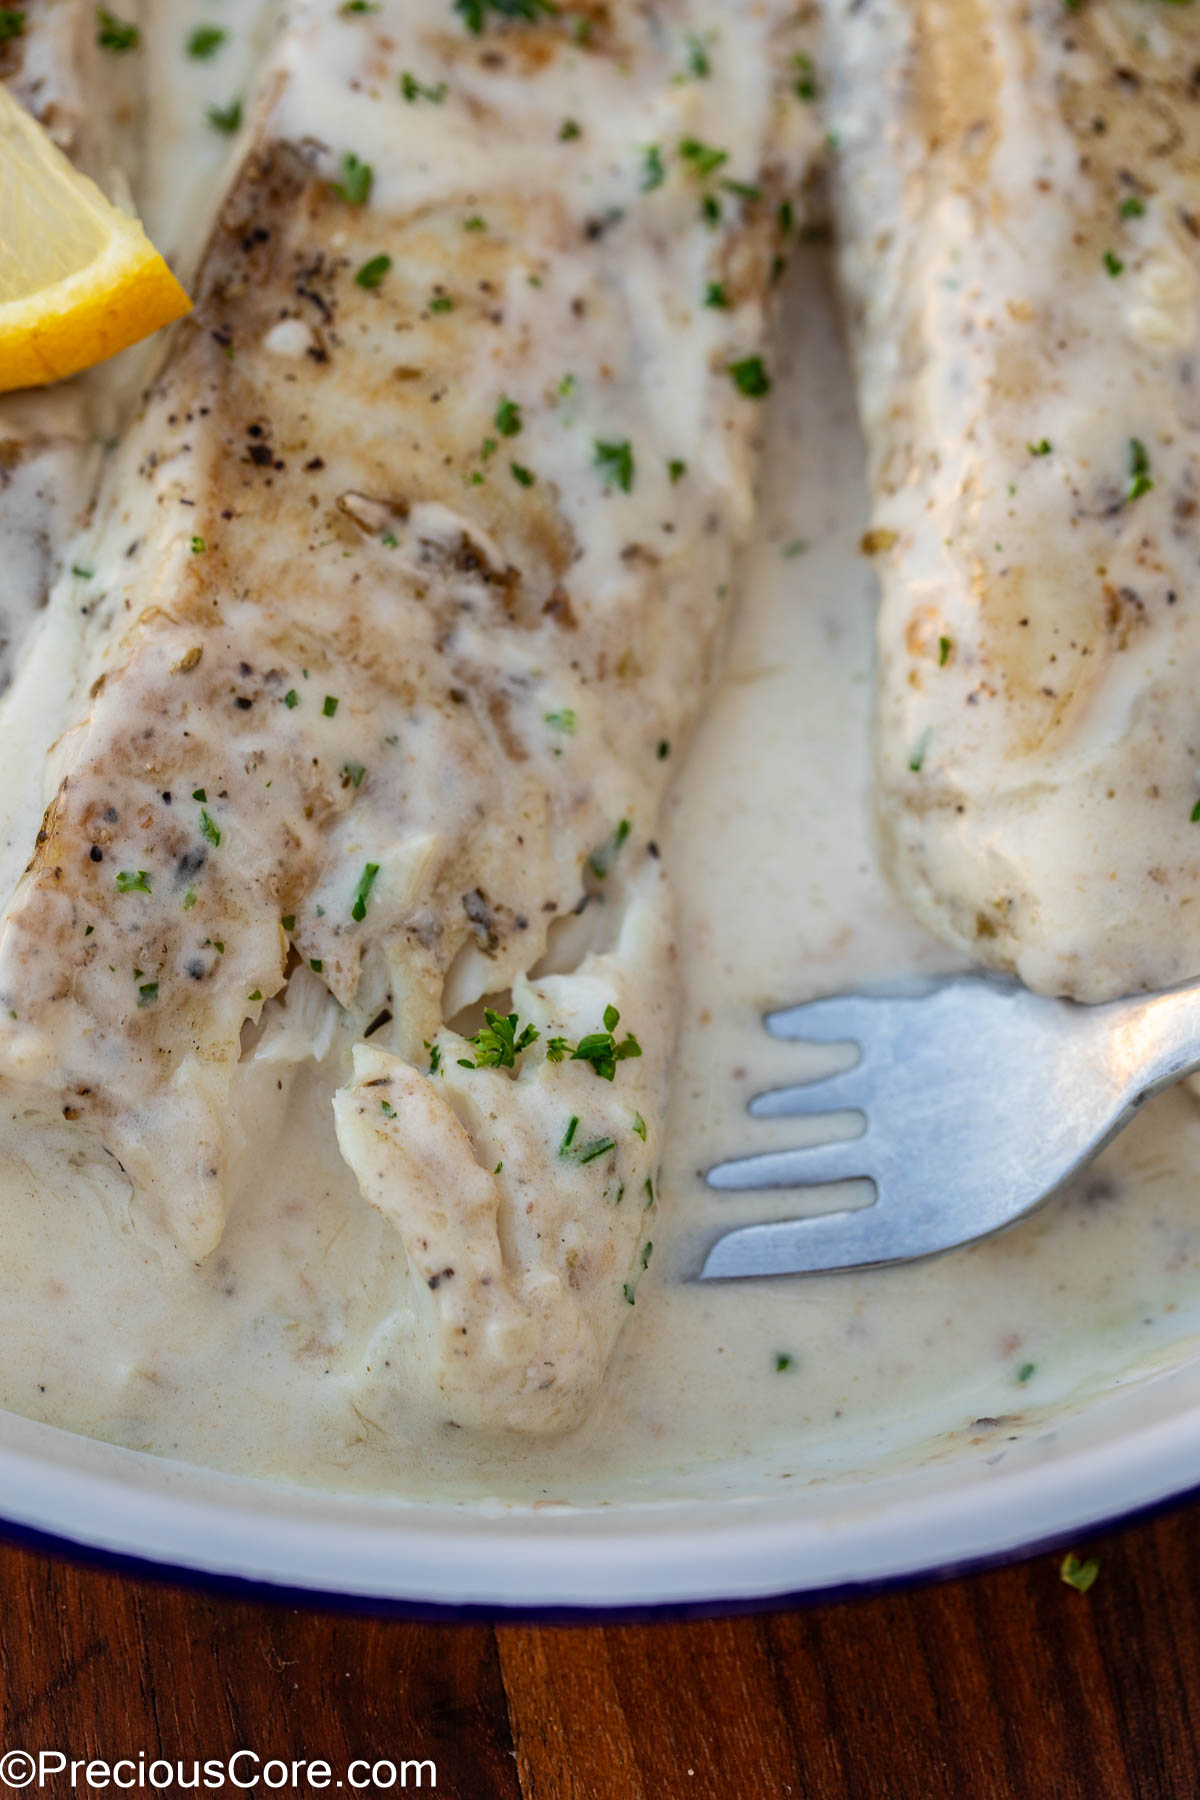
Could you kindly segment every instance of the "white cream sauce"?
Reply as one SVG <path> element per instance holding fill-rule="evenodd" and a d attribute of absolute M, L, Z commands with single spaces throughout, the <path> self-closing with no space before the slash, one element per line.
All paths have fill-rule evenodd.
<path fill-rule="evenodd" d="M 949 967 L 948 953 L 911 924 L 876 869 L 870 819 L 874 575 L 855 551 L 865 518 L 861 451 L 821 253 L 808 252 L 796 266 L 777 352 L 756 546 L 742 568 L 740 608 L 725 671 L 673 795 L 663 847 L 679 898 L 687 989 L 655 1252 L 593 1415 L 556 1444 L 497 1444 L 421 1420 L 395 1379 L 373 1385 L 363 1369 L 386 1354 L 386 1325 L 402 1254 L 392 1228 L 361 1199 L 328 1129 L 331 1076 L 259 1062 L 237 1099 L 244 1146 L 223 1244 L 201 1268 L 162 1265 L 132 1231 L 122 1185 L 81 1167 L 76 1192 L 48 1191 L 16 1121 L 0 1150 L 0 1403 L 14 1411 L 143 1450 L 281 1480 L 427 1496 L 603 1501 L 761 1488 L 864 1466 L 885 1457 L 934 1455 L 982 1416 L 1011 1432 L 1151 1364 L 1185 1358 L 1200 1324 L 1200 1241 L 1193 1195 L 1200 1158 L 1200 1110 L 1184 1090 L 1158 1101 L 1072 1192 L 1006 1236 L 929 1263 L 868 1275 L 716 1286 L 690 1282 L 704 1244 L 723 1223 L 786 1211 L 785 1198 L 713 1199 L 698 1172 L 719 1155 L 799 1139 L 799 1126 L 749 1121 L 747 1095 L 798 1070 L 801 1054 L 762 1033 L 763 1008 L 881 976 Z M 162 108 L 178 119 L 215 74 L 162 52 Z M 4 797 L 4 813 L 23 836 L 30 799 L 22 788 Z M 10 785 L 27 759 L 5 757 Z"/>

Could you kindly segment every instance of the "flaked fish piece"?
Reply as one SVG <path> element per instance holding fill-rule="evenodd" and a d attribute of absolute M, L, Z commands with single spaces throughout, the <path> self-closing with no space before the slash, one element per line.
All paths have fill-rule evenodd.
<path fill-rule="evenodd" d="M 126 1168 L 142 1222 L 202 1258 L 223 1229 L 227 1101 L 240 1059 L 277 1014 L 291 969 L 318 976 L 339 1005 L 348 1086 L 338 1102 L 339 1139 L 366 1197 L 397 1224 L 412 1265 L 412 1359 L 403 1376 L 457 1421 L 551 1430 L 575 1419 L 602 1372 L 646 1246 L 673 1023 L 673 943 L 653 829 L 663 788 L 701 700 L 717 646 L 735 550 L 750 528 L 768 302 L 815 129 L 795 82 L 792 12 L 772 4 L 711 24 L 695 7 L 608 6 L 583 44 L 558 15 L 471 32 L 444 6 L 392 3 L 355 22 L 332 7 L 295 6 L 254 109 L 251 139 L 200 272 L 198 302 L 106 481 L 88 554 L 97 589 L 75 723 L 53 754 L 53 797 L 0 941 L 4 1079 L 62 1112 Z M 523 1047 L 498 1063 L 477 1042 L 485 1009 L 516 1020 Z M 466 1278 L 431 1281 L 425 1244 L 436 1240 L 441 1269 L 476 1270 L 466 1328 L 491 1348 L 459 1354 Z M 565 919 L 592 932 L 556 975 Z M 682 79 L 696 40 L 708 72 Z"/>
<path fill-rule="evenodd" d="M 868 541 L 882 580 L 879 813 L 886 862 L 899 890 L 922 922 L 964 951 L 1041 989 L 1092 1000 L 1181 980 L 1200 970 L 1200 826 L 1193 821 L 1200 788 L 1200 584 L 1200 412 L 1196 379 L 1200 305 L 1200 117 L 1193 74 L 1200 58 L 1200 17 L 1193 6 L 1143 6 L 1130 0 L 952 5 L 939 0 L 830 0 L 824 9 L 847 296 L 875 502 Z"/>

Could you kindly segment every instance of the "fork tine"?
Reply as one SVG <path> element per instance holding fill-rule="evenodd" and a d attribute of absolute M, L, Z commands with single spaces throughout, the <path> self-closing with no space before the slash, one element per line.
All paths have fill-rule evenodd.
<path fill-rule="evenodd" d="M 724 1191 L 734 1191 L 812 1186 L 871 1176 L 870 1157 L 864 1142 L 865 1133 L 855 1137 L 774 1152 L 766 1152 L 718 1163 L 707 1170 L 705 1180 L 710 1187 Z"/>
<path fill-rule="evenodd" d="M 871 1076 L 860 1062 L 849 1069 L 809 1081 L 765 1091 L 754 1095 L 747 1105 L 751 1116 L 762 1118 L 801 1116 L 835 1112 L 846 1109 L 863 1110 L 869 1095 Z"/>
<path fill-rule="evenodd" d="M 740 1227 L 723 1234 L 710 1248 L 699 1277 L 703 1280 L 836 1271 L 912 1259 L 953 1247 L 963 1233 L 925 1228 L 886 1210 L 878 1202 L 873 1206 L 807 1218 Z"/>
<path fill-rule="evenodd" d="M 764 1022 L 767 1030 L 775 1037 L 794 1040 L 803 1039 L 822 1042 L 857 1041 L 868 1024 L 872 1008 L 879 1002 L 868 995 L 841 993 L 766 1014 Z"/>

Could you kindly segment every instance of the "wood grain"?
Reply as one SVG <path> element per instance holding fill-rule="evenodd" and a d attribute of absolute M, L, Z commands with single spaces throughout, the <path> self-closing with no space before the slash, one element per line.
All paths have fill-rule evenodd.
<path fill-rule="evenodd" d="M 1101 1557 L 1100 1579 L 1086 1596 L 1060 1582 L 1057 1555 L 944 1585 L 847 1604 L 740 1618 L 605 1628 L 415 1624 L 245 1603 L 91 1571 L 19 1549 L 0 1549 L 0 1748 L 61 1749 L 76 1756 L 223 1757 L 240 1747 L 284 1759 L 324 1757 L 341 1774 L 350 1758 L 433 1758 L 440 1794 L 476 1800 L 930 1800 L 1194 1800 L 1200 1786 L 1200 1509 L 1193 1508 L 1080 1548 Z"/>

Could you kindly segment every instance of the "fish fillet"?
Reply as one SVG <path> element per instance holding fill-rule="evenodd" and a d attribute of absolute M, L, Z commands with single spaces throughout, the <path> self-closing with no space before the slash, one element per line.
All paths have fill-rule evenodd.
<path fill-rule="evenodd" d="M 881 578 L 879 811 L 885 858 L 898 889 L 921 920 L 958 948 L 1043 990 L 1093 1000 L 1179 981 L 1200 972 L 1200 571 L 1200 105 L 1200 15 L 1195 7 L 1119 0 L 992 0 L 828 0 L 824 13 L 844 279 L 870 463 L 874 518 L 867 541 Z"/>
<path fill-rule="evenodd" d="M 794 12 L 782 3 L 712 15 L 682 0 L 651 15 L 634 3 L 524 20 L 393 0 L 365 16 L 311 3 L 288 9 L 198 283 L 198 301 L 107 476 L 86 554 L 96 582 L 73 721 L 51 755 L 51 801 L 0 939 L 1 1071 L 7 1089 L 67 1118 L 127 1172 L 142 1227 L 201 1259 L 223 1230 L 228 1100 L 241 1056 L 275 1054 L 290 1010 L 329 996 L 324 1042 L 342 1075 L 335 1130 L 365 1197 L 396 1225 L 410 1259 L 408 1382 L 454 1423 L 545 1432 L 572 1423 L 595 1389 L 649 1253 L 675 1004 L 670 900 L 653 833 L 663 789 L 709 679 L 737 546 L 752 526 L 752 467 L 768 384 L 764 321 L 815 127 L 796 85 Z M 490 1058 L 486 1007 L 522 1044 Z"/>

